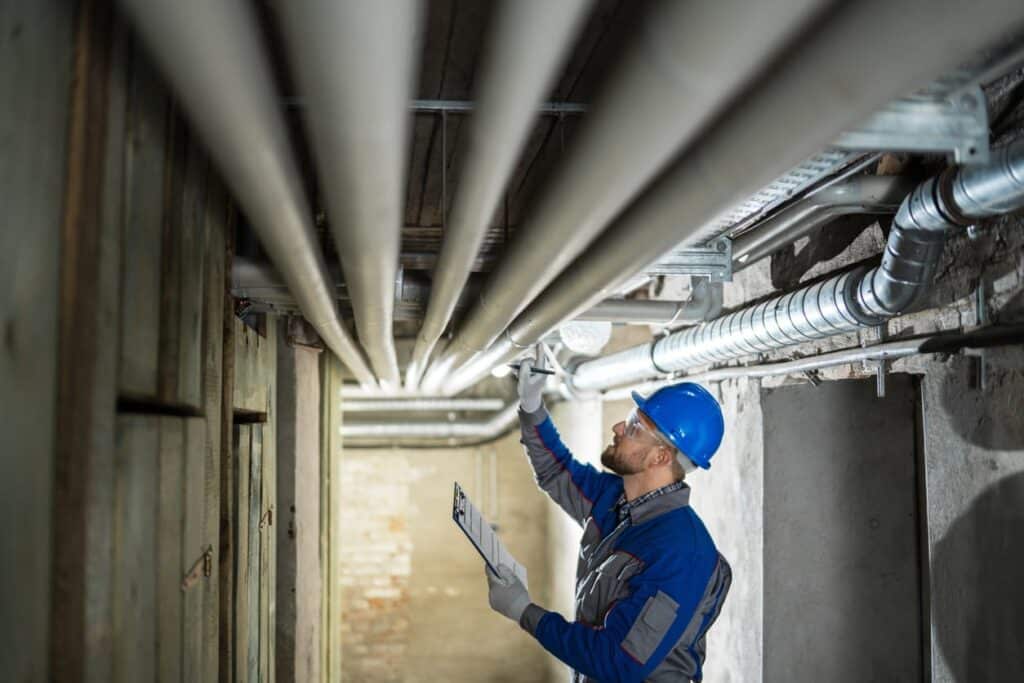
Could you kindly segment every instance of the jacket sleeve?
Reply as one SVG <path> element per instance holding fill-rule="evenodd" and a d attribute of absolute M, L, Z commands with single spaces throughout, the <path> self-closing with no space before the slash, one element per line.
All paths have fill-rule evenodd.
<path fill-rule="evenodd" d="M 589 465 L 576 461 L 561 439 L 544 405 L 532 413 L 519 411 L 522 435 L 521 441 L 534 471 L 537 483 L 550 497 L 578 523 L 582 525 L 591 514 L 593 503 L 607 487 L 617 479 L 614 475 L 606 474 Z"/>
<path fill-rule="evenodd" d="M 634 590 L 628 597 L 612 605 L 602 625 L 592 626 L 576 622 L 568 622 L 560 615 L 531 605 L 521 622 L 522 627 L 532 633 L 546 650 L 575 670 L 604 683 L 642 682 L 656 669 L 683 635 L 694 614 L 695 604 L 680 604 L 679 600 L 689 602 L 678 593 L 677 581 L 660 585 L 657 581 L 643 580 L 641 573 L 630 582 Z"/>

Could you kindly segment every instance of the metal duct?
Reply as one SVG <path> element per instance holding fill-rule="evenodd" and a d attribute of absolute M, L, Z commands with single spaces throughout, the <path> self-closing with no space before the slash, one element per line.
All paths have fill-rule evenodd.
<path fill-rule="evenodd" d="M 429 357 L 450 319 L 506 185 L 537 116 L 538 105 L 551 88 L 593 0 L 503 0 L 495 12 L 493 36 L 488 42 L 477 81 L 481 84 L 476 111 L 469 121 L 469 150 L 442 247 L 435 267 L 429 304 L 406 374 L 406 387 L 411 390 L 416 388 Z"/>
<path fill-rule="evenodd" d="M 354 439 L 375 439 L 380 440 L 393 439 L 473 439 L 484 440 L 496 438 L 509 429 L 516 422 L 518 413 L 518 402 L 512 402 L 491 418 L 477 422 L 460 421 L 456 422 L 445 421 L 427 422 L 342 423 L 341 434 L 343 440 Z"/>
<path fill-rule="evenodd" d="M 172 86 L 193 125 L 210 152 L 223 177 L 288 286 L 303 313 L 329 347 L 364 385 L 375 381 L 361 351 L 348 334 L 338 316 L 321 251 L 310 219 L 311 214 L 300 183 L 301 175 L 290 149 L 280 104 L 251 4 L 242 0 L 154 2 L 143 0 L 121 0 L 122 6 Z"/>
<path fill-rule="evenodd" d="M 452 371 L 494 341 L 519 312 L 550 284 L 709 121 L 764 69 L 774 58 L 832 0 L 767 0 L 760 2 L 682 2 L 663 0 L 654 6 L 637 32 L 637 39 L 616 67 L 583 122 L 576 140 L 566 153 L 564 162 L 534 201 L 529 214 L 454 337 L 425 378 L 424 390 L 437 390 Z"/>
<path fill-rule="evenodd" d="M 414 412 L 445 411 L 497 411 L 506 407 L 506 402 L 497 398 L 462 398 L 458 399 L 420 398 L 410 399 L 350 400 L 344 400 L 342 404 L 343 413 Z"/>
<path fill-rule="evenodd" d="M 924 182 L 905 199 L 895 219 L 880 266 L 869 270 L 861 268 L 746 308 L 699 327 L 672 334 L 660 340 L 581 364 L 572 377 L 573 388 L 590 392 L 640 379 L 781 348 L 880 324 L 912 307 L 932 280 L 945 240 L 951 232 L 976 220 L 1024 207 L 1024 139 L 994 151 L 991 165 L 956 169 Z"/>
<path fill-rule="evenodd" d="M 970 5 L 954 0 L 918 0 L 896 3 L 885 0 L 863 0 L 843 4 L 774 64 L 774 68 L 745 93 L 742 104 L 728 110 L 638 201 L 535 301 L 520 314 L 499 341 L 463 369 L 444 378 L 443 393 L 453 394 L 473 384 L 496 364 L 507 362 L 560 324 L 606 298 L 632 276 L 678 245 L 703 244 L 715 236 L 713 219 L 823 148 L 842 132 L 898 96 L 972 56 L 976 51 L 1024 25 L 1024 5 L 1015 0 L 988 0 Z M 867 36 L 872 49 L 864 49 Z"/>
<path fill-rule="evenodd" d="M 409 120 L 408 103 L 412 96 L 422 6 L 419 0 L 376 0 L 372 2 L 340 2 L 336 0 L 304 0 L 272 3 L 280 19 L 291 65 L 306 104 L 304 115 L 333 234 L 351 300 L 358 336 L 382 385 L 397 385 L 400 381 L 393 337 L 394 289 L 400 249 Z"/>
<path fill-rule="evenodd" d="M 913 179 L 900 176 L 857 176 L 839 184 L 827 187 L 784 209 L 733 240 L 733 271 L 738 271 L 813 232 L 840 216 L 854 214 L 882 214 L 895 213 L 902 201 L 918 182 Z"/>

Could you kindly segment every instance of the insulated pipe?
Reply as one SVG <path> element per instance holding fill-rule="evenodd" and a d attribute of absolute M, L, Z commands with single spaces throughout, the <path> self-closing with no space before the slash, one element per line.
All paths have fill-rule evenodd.
<path fill-rule="evenodd" d="M 413 399 L 345 400 L 342 405 L 343 413 L 386 412 L 416 412 L 439 411 L 497 411 L 506 407 L 506 402 L 501 399 L 477 398 L 451 399 L 411 398 Z"/>
<path fill-rule="evenodd" d="M 457 422 L 444 421 L 428 422 L 342 423 L 341 434 L 343 440 L 360 438 L 381 439 L 398 439 L 409 438 L 432 439 L 463 438 L 487 439 L 496 437 L 508 429 L 517 419 L 519 405 L 517 401 L 509 404 L 500 412 L 484 421 L 472 422 L 465 421 Z"/>
<path fill-rule="evenodd" d="M 486 352 L 479 354 L 444 384 L 444 391 L 450 395 L 459 392 L 478 381 L 495 367 L 506 363 L 530 349 L 564 321 L 552 326 L 542 333 L 537 333 L 545 323 L 528 318 L 523 315 L 507 330 L 505 335 L 489 348 Z M 698 322 L 718 315 L 721 311 L 723 290 L 721 283 L 711 283 L 702 278 L 694 288 L 690 298 L 679 311 L 681 318 L 686 317 L 687 321 Z M 590 309 L 587 313 L 603 305 L 607 300 Z"/>
<path fill-rule="evenodd" d="M 450 321 L 461 291 L 466 284 L 481 244 L 526 140 L 537 117 L 538 107 L 560 72 L 577 33 L 592 4 L 592 0 L 503 0 L 498 6 L 493 21 L 493 38 L 487 41 L 479 78 L 478 107 L 469 122 L 469 150 L 442 247 L 435 266 L 429 304 L 406 374 L 406 388 L 415 389 L 437 341 Z"/>
<path fill-rule="evenodd" d="M 722 283 L 711 283 L 703 279 L 697 282 L 690 300 L 678 302 L 672 301 L 606 299 L 576 317 L 576 321 L 596 321 L 631 324 L 665 325 L 693 325 L 717 316 L 721 310 L 722 298 Z"/>
<path fill-rule="evenodd" d="M 738 271 L 813 232 L 840 216 L 854 214 L 886 214 L 895 212 L 904 198 L 917 184 L 914 179 L 901 176 L 857 176 L 837 185 L 833 185 L 813 194 L 759 223 L 732 241 L 733 271 Z"/>
<path fill-rule="evenodd" d="M 326 266 L 310 219 L 311 213 L 300 184 L 301 175 L 291 152 L 277 93 L 251 4 L 242 0 L 154 2 L 143 0 L 121 0 L 121 5 L 175 91 L 192 124 L 207 147 L 226 182 L 304 314 L 327 345 L 365 386 L 375 381 L 362 353 L 341 324 L 329 283 Z"/>
<path fill-rule="evenodd" d="M 872 269 L 856 269 L 722 317 L 710 323 L 580 365 L 574 372 L 571 385 L 578 390 L 594 391 L 640 379 L 781 348 L 881 324 L 912 307 L 932 281 L 946 238 L 954 231 L 977 220 L 1024 207 L 1024 138 L 993 152 L 993 162 L 986 166 L 952 169 L 921 184 L 903 202 L 895 218 L 880 265 Z"/>
<path fill-rule="evenodd" d="M 696 1 L 663 0 L 653 6 L 636 33 L 638 37 L 615 68 L 587 116 L 559 168 L 534 201 L 529 214 L 454 337 L 425 378 L 425 390 L 439 389 L 449 373 L 494 341 L 522 309 L 544 290 L 687 144 L 777 56 L 832 0 Z"/>
<path fill-rule="evenodd" d="M 393 336 L 394 290 L 400 248 L 409 119 L 408 102 L 412 96 L 422 4 L 417 0 L 376 0 L 372 2 L 343 2 L 336 0 L 305 0 L 272 3 L 282 26 L 290 63 L 306 104 L 304 116 L 333 235 L 352 303 L 358 336 L 383 387 L 400 383 Z"/>
<path fill-rule="evenodd" d="M 841 5 L 806 36 L 745 94 L 742 104 L 731 109 L 706 131 L 699 144 L 691 148 L 580 258 L 516 319 L 498 342 L 470 366 L 446 378 L 442 393 L 454 394 L 476 382 L 492 367 L 515 357 L 555 327 L 611 295 L 624 282 L 678 244 L 702 244 L 717 236 L 712 230 L 714 218 L 826 146 L 842 132 L 902 94 L 974 55 L 976 51 L 1024 25 L 1024 5 L 1016 0 L 989 0 L 968 5 L 956 0 L 917 0 L 895 3 L 884 0 L 865 0 Z"/>

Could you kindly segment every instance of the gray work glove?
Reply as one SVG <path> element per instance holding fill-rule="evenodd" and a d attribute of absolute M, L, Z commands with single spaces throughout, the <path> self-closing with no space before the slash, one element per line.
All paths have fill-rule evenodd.
<path fill-rule="evenodd" d="M 539 409 L 542 404 L 542 396 L 548 375 L 540 373 L 534 373 L 530 371 L 531 367 L 546 368 L 544 351 L 538 346 L 535 352 L 536 360 L 527 358 L 522 359 L 518 375 L 518 392 L 521 409 L 527 413 L 531 413 Z"/>
<path fill-rule="evenodd" d="M 523 613 L 532 602 L 526 588 L 509 567 L 505 565 L 499 566 L 499 574 L 495 575 L 485 563 L 485 569 L 489 586 L 489 603 L 491 608 L 515 622 L 519 623 Z"/>

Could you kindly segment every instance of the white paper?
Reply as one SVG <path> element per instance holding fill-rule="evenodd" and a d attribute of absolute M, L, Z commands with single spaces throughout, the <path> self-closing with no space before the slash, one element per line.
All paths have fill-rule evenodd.
<path fill-rule="evenodd" d="M 493 571 L 497 573 L 500 565 L 511 567 L 515 575 L 528 587 L 526 569 L 508 551 L 490 525 L 464 492 L 460 485 L 456 482 L 454 487 L 453 518 L 456 523 L 463 531 Z"/>

